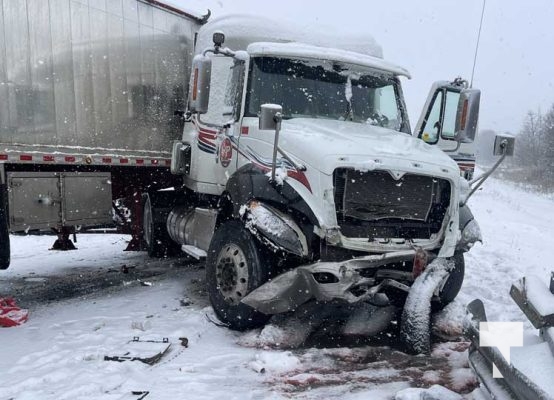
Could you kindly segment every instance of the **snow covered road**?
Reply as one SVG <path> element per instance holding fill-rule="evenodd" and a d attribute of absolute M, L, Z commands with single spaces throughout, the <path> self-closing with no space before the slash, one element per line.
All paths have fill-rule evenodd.
<path fill-rule="evenodd" d="M 31 311 L 30 321 L 21 327 L 0 329 L 0 399 L 137 399 L 130 391 L 150 391 L 146 399 L 235 399 L 295 398 L 392 399 L 399 390 L 409 387 L 428 387 L 437 383 L 462 393 L 465 398 L 474 398 L 475 378 L 467 367 L 466 342 L 444 342 L 435 345 L 431 356 L 409 356 L 382 344 L 323 348 L 312 343 L 295 350 L 275 349 L 271 342 L 281 332 L 274 324 L 262 331 L 239 333 L 214 325 L 206 316 L 215 319 L 203 291 L 204 267 L 181 259 L 152 261 L 143 253 L 123 253 L 126 237 L 118 235 L 80 235 L 79 251 L 60 253 L 48 251 L 52 236 L 12 236 L 13 262 L 9 270 L 0 272 L 0 295 L 13 295 Z M 491 321 L 525 321 L 523 315 L 509 296 L 510 283 L 526 274 L 536 274 L 545 280 L 554 266 L 554 201 L 546 197 L 530 194 L 493 179 L 471 200 L 470 205 L 481 226 L 485 243 L 474 248 L 466 258 L 466 279 L 460 296 L 437 321 L 442 330 L 457 336 L 466 303 L 479 296 L 485 303 Z M 138 362 L 106 362 L 103 357 L 122 349 L 135 335 L 143 339 L 169 338 L 171 348 L 158 364 L 151 366 Z M 188 337 L 188 349 L 180 345 L 179 337 Z"/>

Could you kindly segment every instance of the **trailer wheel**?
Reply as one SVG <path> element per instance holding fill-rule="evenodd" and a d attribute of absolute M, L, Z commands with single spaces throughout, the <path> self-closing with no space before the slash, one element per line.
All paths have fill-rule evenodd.
<path fill-rule="evenodd" d="M 244 226 L 241 222 L 236 220 L 224 223 L 216 231 L 212 239 L 208 253 L 206 265 L 206 273 L 207 287 L 211 303 L 218 318 L 232 329 L 239 330 L 244 330 L 263 326 L 270 317 L 261 313 L 241 302 L 242 298 L 268 280 L 271 274 L 272 259 L 270 255 Z"/>
<path fill-rule="evenodd" d="M 175 253 L 176 244 L 171 239 L 168 234 L 164 223 L 157 222 L 154 214 L 155 212 L 150 196 L 151 195 L 145 194 L 143 201 L 143 217 L 142 221 L 143 225 L 143 237 L 145 242 L 148 255 L 154 258 L 160 258 L 170 256 Z"/>
<path fill-rule="evenodd" d="M 0 185 L 0 270 L 4 270 L 8 268 L 10 264 L 10 244 L 8 223 L 7 202 L 7 193 L 5 185 Z"/>
<path fill-rule="evenodd" d="M 432 307 L 433 311 L 438 311 L 444 308 L 454 300 L 458 294 L 462 286 L 465 273 L 465 264 L 463 252 L 456 252 L 453 258 L 455 263 L 455 267 L 450 273 L 444 284 L 440 290 L 437 296 L 435 296 L 432 302 Z"/>

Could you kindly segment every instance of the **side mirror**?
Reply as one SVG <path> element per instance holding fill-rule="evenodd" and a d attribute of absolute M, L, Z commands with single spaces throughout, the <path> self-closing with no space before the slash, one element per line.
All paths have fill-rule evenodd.
<path fill-rule="evenodd" d="M 508 135 L 498 135 L 495 137 L 494 150 L 494 156 L 513 156 L 515 147 L 515 137 Z"/>
<path fill-rule="evenodd" d="M 279 134 L 281 126 L 282 116 L 282 106 L 275 104 L 262 104 L 261 107 L 259 121 L 259 130 L 274 130 L 275 132 L 273 152 L 272 162 L 271 181 L 276 183 L 276 168 L 279 138 Z"/>
<path fill-rule="evenodd" d="M 474 141 L 476 134 L 478 122 L 480 98 L 480 90 L 476 89 L 463 89 L 460 93 L 458 104 L 455 124 L 456 140 L 461 143 L 470 143 Z"/>
<path fill-rule="evenodd" d="M 198 55 L 193 58 L 190 89 L 189 100 L 189 110 L 194 113 L 205 114 L 208 110 L 210 87 L 212 63 L 211 59 L 205 55 Z"/>
<path fill-rule="evenodd" d="M 259 121 L 259 130 L 276 130 L 281 121 L 282 117 L 282 106 L 274 104 L 262 104 L 261 107 Z"/>

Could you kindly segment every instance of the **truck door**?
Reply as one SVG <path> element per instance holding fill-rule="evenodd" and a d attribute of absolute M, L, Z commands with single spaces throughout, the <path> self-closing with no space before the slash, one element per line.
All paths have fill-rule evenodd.
<path fill-rule="evenodd" d="M 244 71 L 244 62 L 229 57 L 219 56 L 214 56 L 212 60 L 212 68 L 210 84 L 210 94 L 207 114 L 193 116 L 194 137 L 192 145 L 192 156 L 193 160 L 190 175 L 195 181 L 214 185 L 222 190 L 229 176 L 233 174 L 236 169 L 237 156 L 236 151 L 236 142 L 238 138 L 238 130 L 242 92 L 242 87 Z"/>
<path fill-rule="evenodd" d="M 472 178 L 475 165 L 475 150 L 474 139 L 477 128 L 477 119 L 479 103 L 480 91 L 475 89 L 468 89 L 464 80 L 458 79 L 452 82 L 442 81 L 434 83 L 431 89 L 414 133 L 419 138 L 431 145 L 436 145 L 449 155 L 458 163 L 462 175 L 468 179 Z M 471 115 L 476 118 L 467 119 Z"/>

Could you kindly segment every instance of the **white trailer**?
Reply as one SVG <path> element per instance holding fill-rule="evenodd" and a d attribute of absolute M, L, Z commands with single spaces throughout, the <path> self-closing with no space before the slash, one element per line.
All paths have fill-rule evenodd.
<path fill-rule="evenodd" d="M 0 0 L 0 268 L 8 268 L 10 258 L 8 232 L 55 228 L 61 235 L 60 247 L 71 246 L 66 236 L 75 225 L 113 224 L 112 201 L 144 191 L 170 185 L 175 181 L 169 170 L 171 143 L 182 135 L 182 118 L 174 112 L 184 110 L 187 92 L 186 77 L 190 72 L 196 34 L 204 19 L 158 1 L 140 0 L 82 1 L 74 0 L 34 1 L 30 0 Z"/>

